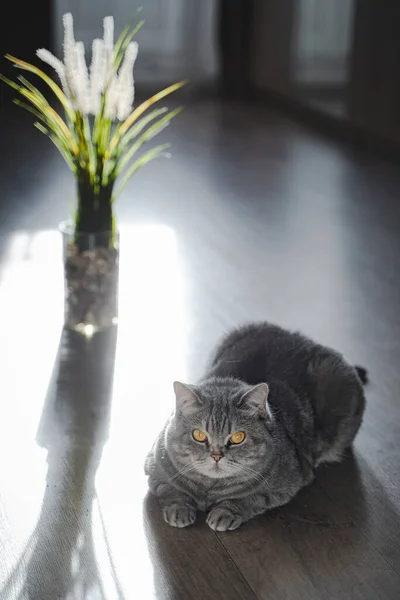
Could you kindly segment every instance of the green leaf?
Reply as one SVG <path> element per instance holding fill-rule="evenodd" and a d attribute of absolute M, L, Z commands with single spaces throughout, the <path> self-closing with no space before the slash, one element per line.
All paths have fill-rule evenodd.
<path fill-rule="evenodd" d="M 121 50 L 122 46 L 128 35 L 132 27 L 135 20 L 140 13 L 143 9 L 143 7 L 138 7 L 134 16 L 131 21 L 123 30 L 121 34 L 117 40 L 114 46 L 114 59 L 120 55 Z M 140 21 L 141 24 L 139 28 L 144 24 L 144 21 Z"/>
<path fill-rule="evenodd" d="M 140 157 L 130 168 L 125 174 L 119 184 L 115 196 L 119 195 L 135 172 L 140 168 L 149 162 L 161 156 L 168 156 L 164 151 L 171 146 L 169 144 L 163 144 L 152 149 L 147 152 Z"/>
<path fill-rule="evenodd" d="M 146 130 L 144 134 L 135 142 L 122 158 L 119 159 L 116 165 L 116 174 L 118 175 L 126 166 L 134 155 L 141 147 L 145 143 L 149 141 L 161 132 L 170 123 L 171 119 L 178 115 L 183 109 L 180 107 L 167 114 Z"/>
<path fill-rule="evenodd" d="M 21 101 L 17 98 L 13 98 L 13 103 L 34 115 L 36 118 L 42 120 L 43 122 L 47 122 L 46 118 L 44 117 L 42 113 L 34 108 L 34 107 L 27 104 Z"/>
<path fill-rule="evenodd" d="M 73 173 L 76 174 L 76 167 L 71 156 L 62 144 L 60 140 L 47 129 L 44 127 L 39 122 L 35 122 L 34 125 L 37 129 L 50 138 L 50 139 L 56 147 Z"/>
<path fill-rule="evenodd" d="M 109 159 L 118 146 L 120 140 L 127 132 L 133 124 L 151 105 L 157 102 L 161 99 L 179 89 L 188 82 L 184 80 L 168 87 L 154 95 L 137 107 L 117 129 L 113 137 L 112 138 L 107 152 L 106 159 Z"/>
<path fill-rule="evenodd" d="M 40 122 L 36 122 L 35 121 L 34 126 L 45 135 L 48 136 L 50 133 L 50 131 L 43 126 Z M 30 110 L 30 107 L 27 107 L 28 110 Z M 21 104 L 22 106 L 22 103 Z"/>
<path fill-rule="evenodd" d="M 46 123 L 54 132 L 71 152 L 73 154 L 78 155 L 79 150 L 71 133 L 66 124 L 57 112 L 47 103 L 42 102 L 40 98 L 36 96 L 33 92 L 21 87 L 19 89 L 20 94 L 30 101 L 33 106 L 41 112 L 46 119 Z"/>
<path fill-rule="evenodd" d="M 65 123 L 55 110 L 49 105 L 46 99 L 42 100 L 40 92 L 38 94 L 16 83 L 4 76 L 0 74 L 0 79 L 19 93 L 32 104 L 35 110 L 39 112 L 41 116 L 39 118 L 36 112 L 32 113 L 37 117 L 44 121 L 49 128 L 57 135 L 66 147 L 70 150 L 73 155 L 79 152 L 70 130 Z M 27 109 L 27 105 L 23 102 L 23 108 Z"/>
<path fill-rule="evenodd" d="M 91 175 L 92 181 L 96 171 L 96 159 L 93 145 L 92 136 L 89 120 L 87 116 L 83 116 L 83 131 L 86 142 L 87 149 L 89 161 L 89 168 Z"/>
<path fill-rule="evenodd" d="M 18 75 L 18 80 L 29 90 L 41 99 L 43 103 L 44 103 L 48 104 L 48 102 L 44 95 L 33 85 L 26 78 L 21 75 L 19 77 Z"/>
<path fill-rule="evenodd" d="M 129 143 L 145 128 L 148 123 L 160 116 L 164 114 L 168 111 L 168 107 L 162 107 L 164 108 L 153 110 L 147 115 L 143 117 L 133 126 L 130 129 L 123 137 L 119 145 L 119 149 L 120 151 L 124 150 Z"/>
<path fill-rule="evenodd" d="M 155 110 L 140 119 L 135 126 L 132 127 L 122 139 L 118 148 L 118 153 L 110 159 L 106 160 L 104 164 L 103 179 L 106 181 L 111 174 L 119 167 L 119 159 L 128 145 L 146 126 L 150 122 L 161 115 L 167 112 L 169 108 L 163 107 L 163 108 Z"/>
<path fill-rule="evenodd" d="M 63 106 L 69 118 L 73 121 L 75 120 L 75 111 L 73 111 L 66 96 L 60 87 L 48 76 L 42 70 L 31 64 L 27 62 L 21 60 L 6 53 L 5 57 L 16 66 L 20 67 L 21 69 L 26 70 L 40 77 L 50 88 L 52 90 Z"/>
<path fill-rule="evenodd" d="M 121 45 L 121 47 L 118 52 L 113 56 L 115 56 L 114 61 L 116 71 L 118 70 L 122 62 L 127 47 L 139 30 L 140 30 L 146 21 L 142 20 L 136 26 L 133 30 L 125 39 Z"/>
<path fill-rule="evenodd" d="M 43 103 L 43 104 L 50 105 L 45 96 L 41 93 L 37 87 L 33 85 L 30 81 L 25 78 L 24 76 L 20 75 L 18 79 L 26 88 L 37 96 Z M 68 123 L 68 127 L 72 135 L 74 133 L 75 121 L 71 120 L 67 112 L 66 114 L 67 121 Z"/>
<path fill-rule="evenodd" d="M 131 28 L 130 24 L 126 26 L 125 27 L 120 35 L 117 40 L 114 46 L 114 57 L 116 57 L 119 53 L 122 46 L 122 44 L 124 40 L 128 34 Z"/>
<path fill-rule="evenodd" d="M 0 80 L 7 84 L 8 86 L 17 91 L 19 91 L 21 86 L 0 73 Z"/>
<path fill-rule="evenodd" d="M 104 156 L 107 146 L 108 146 L 111 128 L 111 121 L 108 119 L 103 121 L 100 134 L 99 146 L 100 152 L 101 155 Z"/>
<path fill-rule="evenodd" d="M 102 124 L 104 121 L 104 115 L 106 100 L 106 96 L 104 92 L 103 92 L 101 97 L 100 110 L 95 116 L 93 128 L 93 140 L 94 144 L 98 144 L 100 137 L 100 132 Z"/>

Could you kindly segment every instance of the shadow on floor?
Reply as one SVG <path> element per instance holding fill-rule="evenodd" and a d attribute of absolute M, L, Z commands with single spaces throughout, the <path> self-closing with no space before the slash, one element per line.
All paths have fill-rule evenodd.
<path fill-rule="evenodd" d="M 93 509 L 96 504 L 95 477 L 108 436 L 117 334 L 116 329 L 95 335 L 90 341 L 69 332 L 63 332 L 37 435 L 37 443 L 48 450 L 47 459 L 48 467 L 45 492 L 38 522 L 14 570 L 0 592 L 1 599 L 54 600 L 71 598 L 83 600 L 94 598 L 101 600 L 108 598 L 104 589 L 93 542 L 92 525 Z M 103 539 L 108 557 L 108 571 L 112 574 L 116 598 L 123 600 L 125 596 L 119 586 L 98 505 L 97 510 L 100 514 L 100 533 Z"/>

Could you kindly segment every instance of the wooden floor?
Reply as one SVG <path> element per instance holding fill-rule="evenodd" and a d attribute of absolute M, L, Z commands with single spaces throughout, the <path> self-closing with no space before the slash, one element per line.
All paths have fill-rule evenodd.
<path fill-rule="evenodd" d="M 88 342 L 61 332 L 62 280 L 58 222 L 67 216 L 74 192 L 71 176 L 47 140 L 13 114 L 1 113 L 0 224 L 1 415 L 0 421 L 0 600 L 109 600 L 148 599 L 294 600 L 399 599 L 400 595 L 400 170 L 370 155 L 354 153 L 283 118 L 255 106 L 243 108 L 205 101 L 191 103 L 164 136 L 173 142 L 173 160 L 154 163 L 136 176 L 117 205 L 122 231 L 121 288 L 121 319 L 118 333 L 102 334 Z M 153 500 L 147 497 L 142 461 L 173 404 L 172 380 L 193 381 L 201 375 L 209 352 L 222 333 L 232 326 L 256 319 L 267 319 L 301 331 L 342 351 L 347 358 L 370 369 L 366 418 L 352 454 L 343 464 L 320 469 L 316 482 L 285 507 L 254 520 L 233 533 L 215 534 L 201 520 L 189 530 L 176 530 L 165 525 Z"/>

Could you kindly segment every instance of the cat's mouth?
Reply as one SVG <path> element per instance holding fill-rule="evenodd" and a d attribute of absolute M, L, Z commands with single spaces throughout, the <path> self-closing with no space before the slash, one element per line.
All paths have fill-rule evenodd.
<path fill-rule="evenodd" d="M 213 463 L 209 463 L 205 465 L 206 469 L 207 470 L 214 473 L 219 473 L 224 471 L 224 465 L 219 462 L 218 463 L 214 462 Z"/>
<path fill-rule="evenodd" d="M 221 459 L 221 460 L 217 462 L 213 461 L 212 463 L 208 461 L 197 469 L 202 474 L 214 478 L 227 477 L 233 474 L 229 465 L 225 460 Z"/>

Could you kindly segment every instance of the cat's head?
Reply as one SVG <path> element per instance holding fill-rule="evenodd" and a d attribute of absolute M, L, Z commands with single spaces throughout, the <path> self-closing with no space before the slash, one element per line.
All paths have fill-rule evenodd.
<path fill-rule="evenodd" d="M 198 474 L 212 478 L 223 478 L 232 477 L 244 479 L 257 478 L 261 466 L 265 467 L 272 454 L 272 439 L 270 433 L 273 418 L 268 405 L 269 386 L 265 383 L 254 386 L 249 386 L 237 380 L 213 378 L 195 386 L 175 382 L 176 409 L 167 431 L 168 448 L 177 467 L 188 477 Z"/>

